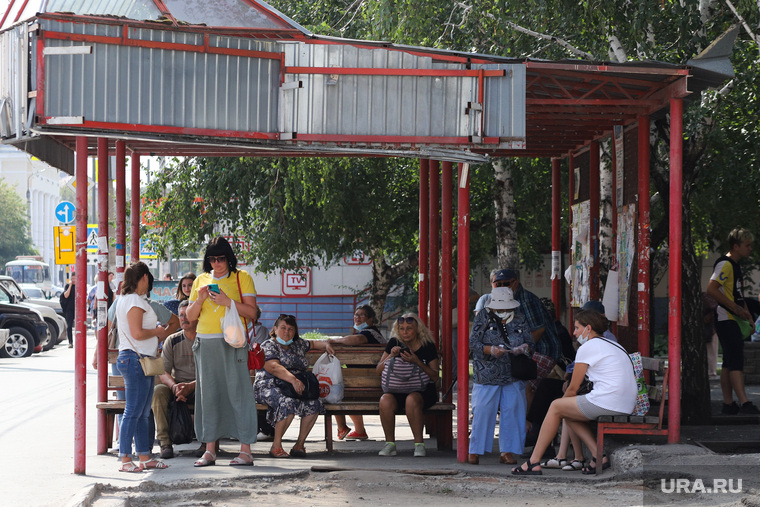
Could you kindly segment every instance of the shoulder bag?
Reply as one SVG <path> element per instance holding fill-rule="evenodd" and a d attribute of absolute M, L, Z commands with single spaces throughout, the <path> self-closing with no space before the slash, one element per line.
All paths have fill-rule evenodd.
<path fill-rule="evenodd" d="M 386 358 L 384 368 L 382 374 L 381 384 L 383 392 L 390 393 L 408 393 L 424 391 L 430 382 L 429 376 L 423 371 L 421 367 L 414 363 L 404 361 L 400 356 Z"/>
<path fill-rule="evenodd" d="M 602 337 L 599 338 L 610 344 L 615 346 L 624 352 L 628 357 L 631 362 L 637 386 L 637 395 L 635 407 L 631 415 L 642 416 L 648 413 L 650 407 L 650 403 L 648 397 L 648 391 L 646 383 L 643 377 L 643 366 L 640 352 L 629 354 L 622 346 Z"/>
<path fill-rule="evenodd" d="M 291 383 L 283 379 L 277 378 L 277 385 L 285 396 L 296 399 L 307 400 L 314 400 L 319 398 L 320 391 L 319 386 L 319 381 L 313 373 L 308 371 L 296 371 L 291 372 L 296 378 L 304 384 L 304 391 L 300 394 L 297 393 Z"/>
<path fill-rule="evenodd" d="M 538 374 L 538 368 L 536 362 L 530 357 L 524 354 L 513 354 L 509 353 L 511 368 L 511 377 L 518 380 L 533 380 L 537 378 Z M 505 347 L 507 350 L 511 350 L 508 339 L 500 322 L 495 322 L 505 342 Z"/>
<path fill-rule="evenodd" d="M 137 352 L 136 348 L 127 334 L 125 332 L 125 337 L 133 348 L 133 349 L 140 357 L 139 361 L 145 376 L 153 376 L 160 375 L 165 373 L 164 363 L 163 358 L 144 355 Z M 115 314 L 114 323 L 114 330 L 116 327 L 116 316 Z"/>

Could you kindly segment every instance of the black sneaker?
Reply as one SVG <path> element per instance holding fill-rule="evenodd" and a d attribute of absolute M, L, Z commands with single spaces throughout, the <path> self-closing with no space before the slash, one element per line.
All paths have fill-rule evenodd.
<path fill-rule="evenodd" d="M 161 459 L 170 459 L 174 457 L 174 455 L 173 448 L 171 444 L 166 444 L 168 445 L 161 445 L 161 449 L 160 456 Z"/>
<path fill-rule="evenodd" d="M 726 415 L 735 415 L 739 413 L 740 409 L 739 405 L 735 402 L 730 403 L 732 404 L 726 404 L 724 403 L 722 407 L 721 414 Z M 755 408 L 757 411 L 756 407 Z"/>
<path fill-rule="evenodd" d="M 756 415 L 760 414 L 760 409 L 756 406 L 749 400 L 740 406 L 739 413 L 743 414 Z"/>

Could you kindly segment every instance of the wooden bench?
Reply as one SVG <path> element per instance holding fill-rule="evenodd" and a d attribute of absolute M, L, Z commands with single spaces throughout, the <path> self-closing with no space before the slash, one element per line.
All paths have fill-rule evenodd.
<path fill-rule="evenodd" d="M 602 416 L 597 419 L 597 456 L 604 456 L 603 443 L 605 434 L 644 435 L 666 436 L 669 431 L 661 426 L 664 419 L 664 410 L 668 394 L 668 369 L 664 360 L 642 357 L 642 363 L 645 373 L 650 371 L 653 376 L 662 375 L 662 383 L 660 387 L 653 385 L 648 387 L 650 402 L 659 402 L 659 408 L 658 415 L 630 416 Z M 596 468 L 596 475 L 602 472 L 601 460 L 597 461 Z"/>
<path fill-rule="evenodd" d="M 381 377 L 376 371 L 376 367 L 384 351 L 384 346 L 371 345 L 351 346 L 334 345 L 336 355 L 343 365 L 350 366 L 342 369 L 344 388 L 344 397 L 340 404 L 325 404 L 325 437 L 327 452 L 333 452 L 333 432 L 332 417 L 336 415 L 379 415 L 379 400 L 383 393 L 381 386 Z M 425 425 L 428 435 L 436 437 L 438 450 L 451 450 L 453 446 L 452 412 L 455 408 L 455 404 L 438 402 L 425 412 Z M 311 366 L 322 355 L 322 351 L 311 351 L 306 354 Z M 258 410 L 267 410 L 267 405 L 257 404 Z"/>
<path fill-rule="evenodd" d="M 379 415 L 379 400 L 382 395 L 381 378 L 376 372 L 375 368 L 384 351 L 384 346 L 374 346 L 370 345 L 351 347 L 336 346 L 336 355 L 342 364 L 352 366 L 342 369 L 344 385 L 344 398 L 340 404 L 325 404 L 325 439 L 328 452 L 333 452 L 333 434 L 332 415 Z M 436 437 L 438 449 L 451 450 L 453 446 L 452 412 L 455 408 L 455 404 L 439 402 L 425 411 L 425 425 L 428 435 Z M 111 448 L 115 416 L 124 412 L 125 400 L 110 399 L 104 402 L 97 402 L 96 408 L 105 411 L 107 428 L 107 449 Z M 108 392 L 124 391 L 123 377 L 116 375 L 108 375 Z M 321 355 L 321 351 L 307 352 L 308 363 L 312 366 Z M 118 350 L 109 350 L 108 357 L 109 364 L 117 362 Z M 262 404 L 257 404 L 257 410 L 266 411 L 268 407 Z"/>

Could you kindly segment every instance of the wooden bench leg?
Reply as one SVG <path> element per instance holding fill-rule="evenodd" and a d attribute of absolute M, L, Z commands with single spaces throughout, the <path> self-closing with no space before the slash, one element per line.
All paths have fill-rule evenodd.
<path fill-rule="evenodd" d="M 325 428 L 325 432 L 326 448 L 328 453 L 332 453 L 333 451 L 332 416 L 327 413 L 324 416 Z"/>
<path fill-rule="evenodd" d="M 444 412 L 446 413 L 435 415 L 435 424 L 437 444 L 438 450 L 442 450 L 451 451 L 453 448 L 453 434 L 452 413 L 448 412 Z"/>
<path fill-rule="evenodd" d="M 112 447 L 115 415 L 115 414 L 106 410 L 106 426 L 105 437 L 106 445 L 105 454 Z"/>
<path fill-rule="evenodd" d="M 599 422 L 597 429 L 597 444 L 596 469 L 595 474 L 597 475 L 602 472 L 603 464 L 603 457 L 604 455 L 603 450 L 604 428 L 604 423 Z"/>

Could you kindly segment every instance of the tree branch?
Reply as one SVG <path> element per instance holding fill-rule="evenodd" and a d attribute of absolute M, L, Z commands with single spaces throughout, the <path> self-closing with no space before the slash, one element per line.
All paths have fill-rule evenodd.
<path fill-rule="evenodd" d="M 760 37 L 753 32 L 751 28 L 745 20 L 738 11 L 731 1 L 732 0 L 724 0 L 727 5 L 733 13 L 743 26 L 751 38 L 753 40 L 760 45 Z M 760 10 L 760 0 L 758 2 L 758 10 Z"/>
<path fill-rule="evenodd" d="M 553 36 L 541 33 L 525 28 L 505 19 L 504 23 L 511 28 L 519 32 L 524 33 L 533 37 L 545 40 L 548 40 L 559 45 L 574 54 L 589 60 L 595 60 L 594 56 L 575 47 L 563 39 Z M 496 18 L 492 13 L 487 13 L 486 16 L 496 20 Z"/>

